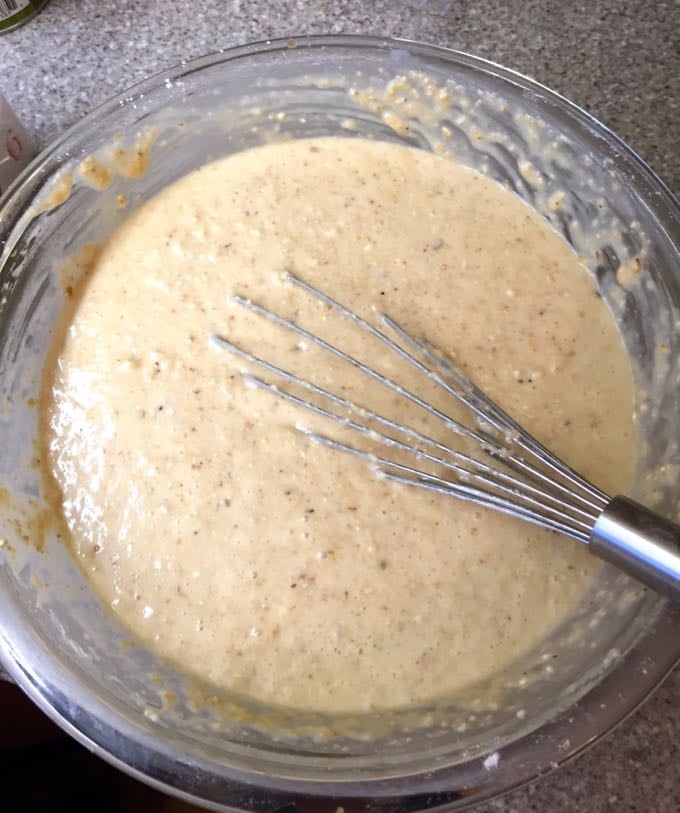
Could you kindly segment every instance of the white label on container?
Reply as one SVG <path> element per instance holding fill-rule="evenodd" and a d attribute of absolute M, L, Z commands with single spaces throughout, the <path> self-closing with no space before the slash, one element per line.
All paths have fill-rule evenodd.
<path fill-rule="evenodd" d="M 7 187 L 12 181 L 28 163 L 35 153 L 35 143 L 16 117 L 6 100 L 0 95 L 0 196 L 4 193 Z M 6 2 L 8 0 L 0 0 L 0 4 Z"/>

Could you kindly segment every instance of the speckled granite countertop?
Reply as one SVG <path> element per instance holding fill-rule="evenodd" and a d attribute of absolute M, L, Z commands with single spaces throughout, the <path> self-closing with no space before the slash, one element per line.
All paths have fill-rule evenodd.
<path fill-rule="evenodd" d="M 28 24 L 0 38 L 0 88 L 28 129 L 45 145 L 98 104 L 143 77 L 179 62 L 221 47 L 274 37 L 312 33 L 375 33 L 429 41 L 479 54 L 534 77 L 589 110 L 639 151 L 677 195 L 680 191 L 680 164 L 677 145 L 680 128 L 680 3 L 676 0 L 566 2 L 556 0 L 265 0 L 52 0 L 43 12 Z M 605 741 L 572 764 L 536 784 L 477 808 L 481 813 L 560 813 L 598 813 L 602 812 L 677 813 L 680 809 L 680 671 L 676 671 L 654 697 Z"/>

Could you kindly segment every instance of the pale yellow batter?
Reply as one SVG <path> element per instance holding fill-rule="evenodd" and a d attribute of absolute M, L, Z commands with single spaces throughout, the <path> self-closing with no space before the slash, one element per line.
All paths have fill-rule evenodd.
<path fill-rule="evenodd" d="M 415 379 L 334 316 L 281 281 L 289 269 L 368 316 L 377 305 L 454 356 L 473 378 L 552 449 L 604 488 L 615 492 L 629 486 L 634 458 L 633 389 L 627 359 L 610 315 L 568 246 L 520 200 L 482 176 L 429 153 L 357 139 L 318 139 L 266 146 L 208 165 L 175 183 L 131 216 L 108 242 L 84 285 L 46 384 L 45 416 L 49 469 L 59 488 L 75 552 L 97 591 L 130 629 L 183 667 L 219 684 L 274 703 L 319 710 L 355 710 L 421 703 L 458 690 L 506 665 L 535 644 L 579 601 L 596 567 L 587 553 L 568 540 L 475 506 L 378 480 L 360 460 L 309 443 L 294 427 L 305 415 L 267 393 L 244 386 L 240 363 L 209 341 L 217 332 L 336 391 L 404 417 L 391 396 L 367 386 L 364 379 L 230 303 L 229 294 L 239 292 L 296 318 L 353 352 L 363 346 L 370 360 L 415 387 Z M 420 428 L 431 426 L 428 418 L 410 415 Z"/>

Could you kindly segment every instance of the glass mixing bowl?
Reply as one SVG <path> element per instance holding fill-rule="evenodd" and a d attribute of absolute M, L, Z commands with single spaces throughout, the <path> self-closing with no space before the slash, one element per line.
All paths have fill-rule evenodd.
<path fill-rule="evenodd" d="M 392 140 L 451 155 L 510 187 L 551 222 L 588 264 L 619 325 L 632 363 L 639 393 L 640 462 L 633 494 L 672 516 L 678 509 L 677 428 L 680 424 L 680 401 L 675 397 L 680 361 L 680 209 L 670 193 L 634 153 L 590 116 L 540 85 L 494 64 L 461 53 L 407 42 L 360 37 L 313 37 L 248 46 L 210 55 L 143 82 L 89 115 L 35 160 L 4 199 L 1 210 L 0 385 L 5 408 L 0 415 L 0 540 L 0 658 L 11 675 L 44 711 L 91 750 L 147 782 L 214 809 L 273 809 L 293 802 L 299 810 L 331 811 L 370 802 L 372 810 L 456 809 L 496 795 L 552 769 L 584 749 L 632 711 L 667 674 L 680 654 L 679 611 L 606 566 L 581 606 L 542 644 L 485 685 L 427 708 L 333 718 L 259 706 L 180 674 L 122 629 L 93 594 L 62 541 L 53 532 L 36 455 L 40 379 L 50 337 L 64 303 L 63 264 L 88 245 L 102 240 L 133 208 L 173 180 L 205 162 L 275 138 L 332 135 Z"/>

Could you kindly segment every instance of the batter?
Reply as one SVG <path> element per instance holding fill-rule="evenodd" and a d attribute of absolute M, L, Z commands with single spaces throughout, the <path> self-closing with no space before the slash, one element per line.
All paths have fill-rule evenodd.
<path fill-rule="evenodd" d="M 238 362 L 209 341 L 217 332 L 326 386 L 386 412 L 402 408 L 341 365 L 229 301 L 235 291 L 285 313 L 395 375 L 383 352 L 282 280 L 288 269 L 364 314 L 384 308 L 414 334 L 425 334 L 543 442 L 606 490 L 628 488 L 634 463 L 633 385 L 627 359 L 609 312 L 569 246 L 520 200 L 480 174 L 434 155 L 387 143 L 331 138 L 267 145 L 205 166 L 166 189 L 131 216 L 106 244 L 82 285 L 46 378 L 44 412 L 48 474 L 56 483 L 73 550 L 95 588 L 124 624 L 161 654 L 216 684 L 274 704 L 328 711 L 352 711 L 418 704 L 454 693 L 510 663 L 542 639 L 580 600 L 597 566 L 577 544 L 488 510 L 376 479 L 356 458 L 310 444 L 294 427 L 303 416 L 292 406 L 243 383 Z M 431 428 L 429 418 L 409 415 L 419 428 Z M 417 386 L 409 371 L 398 371 L 406 385 Z"/>

